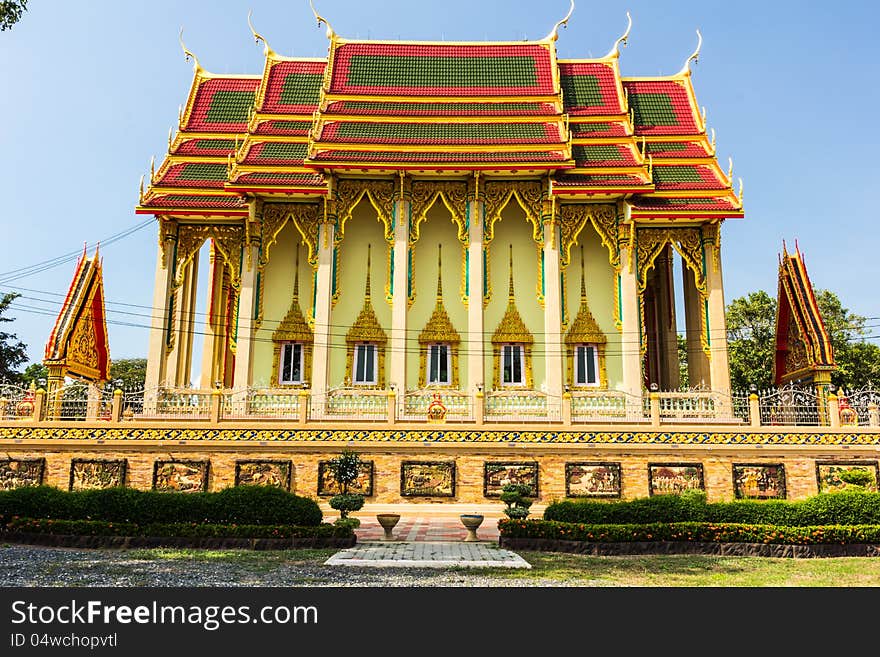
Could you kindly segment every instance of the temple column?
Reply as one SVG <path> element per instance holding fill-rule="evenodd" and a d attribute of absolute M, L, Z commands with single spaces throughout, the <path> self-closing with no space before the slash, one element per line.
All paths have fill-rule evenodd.
<path fill-rule="evenodd" d="M 394 204 L 394 224 L 392 296 L 392 322 L 388 346 L 390 352 L 388 380 L 390 389 L 394 385 L 402 396 L 407 389 L 406 374 L 406 366 L 407 356 L 406 349 L 408 298 L 409 244 L 411 196 L 402 189 L 400 195 Z M 405 186 L 402 179 L 401 186 Z"/>
<path fill-rule="evenodd" d="M 311 377 L 311 387 L 312 395 L 322 399 L 326 393 L 329 362 L 330 326 L 331 304 L 333 292 L 333 258 L 335 234 L 335 208 L 332 201 L 325 199 L 324 218 L 319 227 L 318 242 L 318 262 L 315 288 L 314 329 L 313 355 Z"/>
<path fill-rule="evenodd" d="M 714 387 L 711 384 L 709 359 L 703 348 L 703 317 L 705 300 L 696 287 L 693 272 L 683 265 L 682 272 L 684 298 L 689 385 L 693 387 L 704 386 Z"/>
<path fill-rule="evenodd" d="M 220 377 L 219 364 L 223 353 L 219 353 L 222 346 L 221 336 L 223 323 L 223 274 L 224 264 L 212 243 L 210 252 L 208 301 L 206 311 L 206 320 L 204 326 L 204 338 L 201 363 L 201 377 L 199 387 L 203 389 L 209 389 L 213 387 L 215 381 Z"/>
<path fill-rule="evenodd" d="M 257 295 L 257 278 L 259 251 L 259 243 L 253 242 L 243 246 L 243 263 L 238 301 L 238 314 L 236 334 L 236 346 L 234 366 L 233 387 L 239 391 L 247 390 L 253 378 L 251 367 L 254 339 L 254 325 Z"/>
<path fill-rule="evenodd" d="M 543 228 L 544 243 L 543 250 L 544 319 L 545 380 L 547 393 L 552 400 L 561 400 L 563 389 L 563 361 L 561 287 L 558 227 L 555 215 L 555 202 L 547 200 L 544 207 Z"/>
<path fill-rule="evenodd" d="M 190 383 L 193 334 L 195 327 L 193 313 L 197 286 L 199 253 L 197 251 L 184 269 L 181 285 L 173 293 L 174 302 L 172 331 L 174 335 L 173 347 L 167 355 L 165 383 L 174 387 L 187 387 Z"/>
<path fill-rule="evenodd" d="M 660 366 L 658 383 L 661 389 L 677 389 L 680 385 L 680 380 L 675 301 L 675 292 L 673 278 L 673 250 L 671 245 L 667 245 L 655 261 L 656 279 L 655 297 L 656 301 L 657 341 L 659 361 Z"/>
<path fill-rule="evenodd" d="M 707 307 L 708 319 L 708 337 L 711 353 L 709 377 L 711 390 L 730 395 L 730 381 L 726 326 L 725 307 L 720 249 L 720 225 L 703 225 L 703 247 L 708 297 Z"/>
<path fill-rule="evenodd" d="M 154 292 L 152 304 L 152 313 L 148 348 L 147 369 L 145 379 L 145 389 L 149 391 L 166 384 L 165 378 L 166 364 L 167 331 L 169 327 L 169 305 L 171 297 L 171 282 L 173 266 L 173 255 L 174 237 L 169 235 L 158 247 L 154 283 Z M 147 395 L 148 400 L 153 397 Z"/>
<path fill-rule="evenodd" d="M 468 329 L 464 349 L 467 354 L 468 370 L 467 393 L 474 394 L 480 389 L 485 389 L 484 372 L 484 327 L 483 306 L 484 274 L 483 227 L 485 211 L 485 204 L 480 195 L 479 178 L 469 180 L 467 208 L 468 234 L 468 265 L 467 270 L 468 308 Z"/>
<path fill-rule="evenodd" d="M 638 267 L 635 255 L 631 253 L 627 226 L 622 226 L 618 241 L 620 260 L 620 270 L 618 274 L 620 320 L 622 325 L 621 339 L 622 381 L 623 390 L 630 395 L 627 406 L 635 413 L 641 414 L 641 402 L 643 386 L 641 359 L 641 328 L 639 298 L 637 275 Z"/>

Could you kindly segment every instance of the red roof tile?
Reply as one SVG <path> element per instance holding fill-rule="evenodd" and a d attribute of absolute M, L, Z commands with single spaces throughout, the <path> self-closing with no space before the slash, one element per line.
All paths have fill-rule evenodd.
<path fill-rule="evenodd" d="M 594 115 L 615 115 L 624 113 L 623 104 L 619 95 L 615 72 L 611 65 L 597 62 L 587 62 L 571 63 L 559 62 L 560 84 L 563 92 L 565 111 L 571 116 Z"/>
<path fill-rule="evenodd" d="M 430 152 L 420 151 L 416 152 L 368 151 L 328 150 L 317 153 L 311 160 L 315 162 L 350 162 L 436 164 L 455 163 L 525 163 L 565 162 L 564 152 L 556 151 L 516 152 Z"/>
<path fill-rule="evenodd" d="M 694 118 L 694 111 L 684 81 L 674 80 L 624 80 L 623 84 L 628 93 L 629 106 L 633 109 L 636 135 L 671 135 L 698 134 L 699 130 Z"/>
<path fill-rule="evenodd" d="M 199 85 L 187 123 L 183 130 L 191 132 L 242 133 L 246 131 L 248 113 L 253 104 L 255 92 L 261 82 L 259 78 L 218 78 L 205 78 Z"/>
<path fill-rule="evenodd" d="M 374 101 L 338 101 L 330 103 L 323 113 L 330 115 L 385 116 L 503 116 L 556 116 L 560 113 L 553 104 L 536 102 L 505 102 L 477 103 L 453 102 L 444 103 L 434 102 L 420 103 L 416 102 Z"/>
<path fill-rule="evenodd" d="M 259 111 L 266 113 L 311 114 L 318 107 L 325 65 L 324 61 L 292 61 L 284 60 L 271 65 L 262 106 Z"/>
<path fill-rule="evenodd" d="M 653 180 L 658 190 L 728 189 L 727 183 L 719 177 L 713 167 L 701 165 L 659 165 L 655 164 L 653 171 Z"/>
<path fill-rule="evenodd" d="M 721 197 L 697 198 L 636 197 L 631 198 L 630 202 L 634 209 L 644 210 L 711 211 L 738 210 L 737 206 L 732 203 L 730 199 Z"/>
<path fill-rule="evenodd" d="M 573 144 L 572 149 L 572 156 L 578 167 L 635 166 L 639 166 L 631 147 L 621 144 Z"/>
<path fill-rule="evenodd" d="M 558 144 L 563 141 L 558 124 L 540 123 L 389 123 L 333 122 L 324 125 L 318 141 L 324 143 L 345 143 L 402 144 L 436 146 L 449 145 Z"/>
<path fill-rule="evenodd" d="M 308 147 L 306 143 L 276 142 L 258 142 L 251 145 L 241 163 L 250 165 L 301 166 L 306 155 Z"/>
<path fill-rule="evenodd" d="M 613 122 L 606 122 L 584 123 L 573 122 L 569 123 L 569 129 L 573 138 L 595 138 L 614 137 L 629 136 L 629 132 L 623 122 L 617 121 Z"/>
<path fill-rule="evenodd" d="M 682 142 L 658 142 L 646 144 L 646 154 L 651 155 L 655 158 L 703 158 L 711 156 L 703 142 L 684 141 Z"/>
<path fill-rule="evenodd" d="M 244 184 L 263 185 L 292 186 L 308 186 L 323 187 L 327 185 L 324 179 L 320 174 L 304 173 L 284 173 L 262 172 L 240 174 L 233 184 L 239 186 Z"/>
<path fill-rule="evenodd" d="M 554 93 L 554 75 L 548 48 L 537 43 L 512 44 L 422 44 L 351 42 L 342 44 L 335 48 L 330 93 L 357 95 L 465 97 L 470 96 L 548 96 Z"/>
<path fill-rule="evenodd" d="M 181 142 L 172 152 L 176 155 L 188 155 L 218 157 L 225 157 L 235 149 L 235 139 L 217 139 L 193 138 Z"/>
<path fill-rule="evenodd" d="M 143 207 L 148 208 L 193 208 L 226 209 L 238 209 L 247 208 L 247 201 L 238 195 L 197 195 L 175 194 L 167 194 L 165 195 L 157 195 L 145 202 Z"/>
<path fill-rule="evenodd" d="M 168 187 L 217 188 L 222 188 L 227 178 L 227 168 L 226 164 L 205 163 L 194 161 L 175 164 L 169 167 L 165 173 L 155 184 Z"/>
<path fill-rule="evenodd" d="M 610 174 L 606 175 L 586 174 L 562 174 L 555 177 L 553 181 L 553 187 L 642 187 L 652 184 L 637 176 L 624 174 Z"/>
<path fill-rule="evenodd" d="M 252 134 L 261 135 L 292 136 L 308 136 L 312 125 L 312 120 L 270 120 L 260 122 Z"/>

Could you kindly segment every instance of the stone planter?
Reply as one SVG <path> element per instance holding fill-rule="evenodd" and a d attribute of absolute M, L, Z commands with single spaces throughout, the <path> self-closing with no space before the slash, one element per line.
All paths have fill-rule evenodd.
<path fill-rule="evenodd" d="M 475 514 L 460 514 L 460 520 L 467 530 L 467 534 L 463 541 L 467 542 L 478 541 L 479 539 L 476 532 L 478 527 L 482 524 L 484 517 L 483 515 Z"/>
<path fill-rule="evenodd" d="M 384 530 L 384 535 L 383 540 L 389 541 L 396 540 L 393 535 L 392 531 L 401 518 L 399 514 L 384 513 L 386 514 L 377 514 L 377 520 Z"/>

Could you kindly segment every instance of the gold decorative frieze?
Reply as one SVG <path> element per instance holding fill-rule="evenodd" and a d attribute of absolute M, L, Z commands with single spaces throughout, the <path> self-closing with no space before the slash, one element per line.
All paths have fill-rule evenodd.
<path fill-rule="evenodd" d="M 713 257 L 713 270 L 716 274 L 720 271 L 721 259 L 721 225 L 719 221 L 702 225 L 704 243 L 710 247 Z"/>
<path fill-rule="evenodd" d="M 587 299 L 585 281 L 583 247 L 581 247 L 581 268 L 580 301 L 579 310 L 565 338 L 569 385 L 575 385 L 574 374 L 574 353 L 578 345 L 594 345 L 597 351 L 599 367 L 599 388 L 607 389 L 606 350 L 607 338 L 590 311 Z"/>
<path fill-rule="evenodd" d="M 286 204 L 274 203 L 264 205 L 262 220 L 262 249 L 259 265 L 261 270 L 268 264 L 270 248 L 274 245 L 280 232 L 288 222 L 292 222 L 308 249 L 308 261 L 313 267 L 317 267 L 319 231 L 319 204 L 307 203 L 290 203 Z"/>
<path fill-rule="evenodd" d="M 207 239 L 212 239 L 214 247 L 229 268 L 231 286 L 238 291 L 240 287 L 241 265 L 241 252 L 244 240 L 244 227 L 240 225 L 192 224 L 183 224 L 178 227 L 174 287 L 178 288 L 183 284 L 186 268 L 193 259 Z"/>
<path fill-rule="evenodd" d="M 460 343 L 460 337 L 449 317 L 443 301 L 442 282 L 442 246 L 438 244 L 438 265 L 436 303 L 434 310 L 426 325 L 418 337 L 420 348 L 419 388 L 426 387 L 427 379 L 426 372 L 429 346 L 433 344 L 446 344 L 450 351 L 450 382 L 448 387 L 457 388 L 459 384 L 458 369 L 458 347 Z"/>
<path fill-rule="evenodd" d="M 336 188 L 336 204 L 337 228 L 335 239 L 337 244 L 343 240 L 345 223 L 350 219 L 355 208 L 366 196 L 377 213 L 378 219 L 384 224 L 384 237 L 387 242 L 392 243 L 394 229 L 393 208 L 396 198 L 394 182 L 379 180 L 354 180 L 344 179 L 338 181 Z"/>
<path fill-rule="evenodd" d="M 297 247 L 293 292 L 290 307 L 286 315 L 272 335 L 272 340 L 274 344 L 271 385 L 283 385 L 279 379 L 281 352 L 283 343 L 302 343 L 303 357 L 303 381 L 308 381 L 311 376 L 312 343 L 314 339 L 312 330 L 302 313 L 299 301 L 299 247 Z"/>
<path fill-rule="evenodd" d="M 488 245 L 494 238 L 494 228 L 497 221 L 501 219 L 502 213 L 511 200 L 515 199 L 526 214 L 527 219 L 532 225 L 533 231 L 532 238 L 538 245 L 543 246 L 543 233 L 542 216 L 544 191 L 540 181 L 490 181 L 483 184 L 485 203 L 484 228 L 483 244 Z"/>
<path fill-rule="evenodd" d="M 558 223 L 560 227 L 560 268 L 564 269 L 569 266 L 571 259 L 571 247 L 578 242 L 578 238 L 587 223 L 591 223 L 600 237 L 602 243 L 609 251 L 609 262 L 616 272 L 620 269 L 620 259 L 617 241 L 618 227 L 617 215 L 615 206 L 604 204 L 567 204 L 560 207 Z"/>
<path fill-rule="evenodd" d="M 523 386 L 504 386 L 508 388 L 520 388 L 531 389 L 533 385 L 531 350 L 534 339 L 521 317 L 516 306 L 513 273 L 513 264 L 512 245 L 509 245 L 509 271 L 508 304 L 505 312 L 491 339 L 493 347 L 493 387 L 498 390 L 501 386 L 502 348 L 505 344 L 520 344 L 523 348 L 525 381 Z"/>
<path fill-rule="evenodd" d="M 439 198 L 448 209 L 457 228 L 457 238 L 463 245 L 468 243 L 468 231 L 466 215 L 467 193 L 467 186 L 466 182 L 446 181 L 413 181 L 412 185 L 410 243 L 415 244 L 420 236 L 419 232 L 421 223 L 425 220 L 429 211 Z"/>
<path fill-rule="evenodd" d="M 377 365 L 375 386 L 365 386 L 383 389 L 385 385 L 385 346 L 388 340 L 387 335 L 381 326 L 373 308 L 371 298 L 371 272 L 370 253 L 371 245 L 368 244 L 367 255 L 367 267 L 363 306 L 357 318 L 346 334 L 347 351 L 346 368 L 349 380 L 354 381 L 354 351 L 357 344 L 369 343 L 376 345 L 376 353 Z"/>
<path fill-rule="evenodd" d="M 639 228 L 636 232 L 636 243 L 638 270 L 637 279 L 639 293 L 644 292 L 647 284 L 647 274 L 653 266 L 657 258 L 663 251 L 667 244 L 671 244 L 682 257 L 686 265 L 693 273 L 696 287 L 703 296 L 707 296 L 706 280 L 703 264 L 702 235 L 699 227 L 691 228 Z"/>

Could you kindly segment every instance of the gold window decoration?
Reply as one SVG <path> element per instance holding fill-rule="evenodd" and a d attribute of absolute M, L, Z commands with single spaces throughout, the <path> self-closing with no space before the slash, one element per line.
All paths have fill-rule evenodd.
<path fill-rule="evenodd" d="M 502 371 L 503 365 L 502 356 L 505 346 L 514 347 L 512 355 L 520 355 L 516 352 L 521 353 L 523 374 L 523 383 L 505 383 L 503 387 L 507 389 L 532 389 L 533 385 L 532 360 L 531 352 L 534 338 L 524 323 L 516 307 L 513 273 L 512 243 L 509 247 L 509 272 L 508 303 L 506 311 L 494 333 L 491 339 L 493 347 L 493 388 L 498 389 L 502 387 Z M 515 348 L 519 347 L 520 351 Z"/>
<path fill-rule="evenodd" d="M 607 339 L 590 311 L 587 300 L 585 284 L 583 247 L 581 245 L 581 266 L 580 307 L 568 333 L 565 338 L 567 370 L 567 381 L 570 386 L 578 386 L 582 387 L 591 386 L 606 389 L 608 384 L 607 380 L 606 357 L 605 351 Z M 597 383 L 590 383 L 588 379 L 582 383 L 577 383 L 575 358 L 579 347 L 584 347 L 586 352 L 585 357 L 590 359 L 591 355 L 587 349 L 591 347 L 596 351 L 598 365 Z"/>
<path fill-rule="evenodd" d="M 303 315 L 299 301 L 299 244 L 296 251 L 294 285 L 290 309 L 272 336 L 274 347 L 273 353 L 271 385 L 299 385 L 300 382 L 282 382 L 280 378 L 281 371 L 282 353 L 285 344 L 301 344 L 301 383 L 307 383 L 311 375 L 311 369 L 313 338 L 313 332 Z"/>
<path fill-rule="evenodd" d="M 355 350 L 357 345 L 375 345 L 374 383 L 360 384 L 364 387 L 384 389 L 385 385 L 385 346 L 388 339 L 386 334 L 380 325 L 372 305 L 371 296 L 371 274 L 370 253 L 371 245 L 368 244 L 367 255 L 367 266 L 364 304 L 355 322 L 351 327 L 346 335 L 347 350 L 346 365 L 347 378 L 350 382 L 355 382 Z"/>
<path fill-rule="evenodd" d="M 453 325 L 448 315 L 443 301 L 442 282 L 441 278 L 442 270 L 442 246 L 438 244 L 438 266 L 436 303 L 435 308 L 426 325 L 419 335 L 418 340 L 420 347 L 419 387 L 424 388 L 428 383 L 428 371 L 431 346 L 446 347 L 449 353 L 448 360 L 449 364 L 448 381 L 440 383 L 431 383 L 432 386 L 458 388 L 459 384 L 458 365 L 460 337 Z"/>

